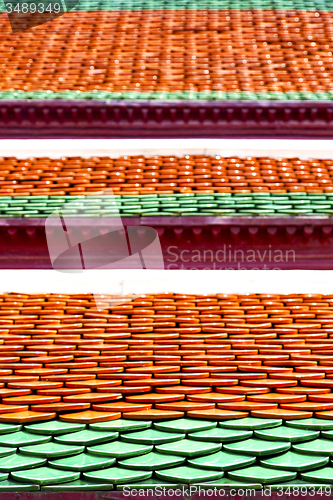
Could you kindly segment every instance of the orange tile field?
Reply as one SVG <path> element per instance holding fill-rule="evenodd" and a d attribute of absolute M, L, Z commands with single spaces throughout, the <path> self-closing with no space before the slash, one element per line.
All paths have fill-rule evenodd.
<path fill-rule="evenodd" d="M 112 188 L 115 194 L 165 194 L 195 192 L 222 193 L 226 192 L 247 193 L 265 191 L 281 193 L 288 192 L 331 193 L 333 189 L 333 159 L 317 159 L 250 157 L 243 158 L 235 156 L 225 157 L 218 155 L 148 156 L 138 155 L 114 158 L 106 157 L 66 157 L 55 159 L 41 157 L 37 158 L 18 159 L 14 157 L 0 158 L 0 196 L 36 196 L 40 195 L 57 196 L 70 195 L 77 196 Z"/>
<path fill-rule="evenodd" d="M 178 418 L 183 416 L 221 420 L 251 416 L 290 419 L 299 419 L 311 417 L 333 418 L 333 296 L 309 295 L 224 295 L 198 296 L 166 294 L 139 297 L 125 304 L 112 307 L 112 298 L 100 297 L 100 310 L 92 295 L 43 295 L 3 294 L 0 298 L 0 422 L 24 423 L 59 418 L 64 421 L 90 423 L 121 418 L 142 419 Z"/>

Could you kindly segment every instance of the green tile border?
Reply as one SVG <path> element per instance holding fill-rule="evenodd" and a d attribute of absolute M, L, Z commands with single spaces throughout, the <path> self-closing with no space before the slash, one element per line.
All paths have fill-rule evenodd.
<path fill-rule="evenodd" d="M 132 101 L 139 100 L 176 101 L 208 101 L 281 101 L 314 101 L 318 102 L 333 101 L 333 91 L 321 92 L 279 92 L 275 91 L 259 92 L 258 93 L 242 91 L 228 92 L 217 91 L 201 92 L 180 91 L 176 92 L 157 91 L 147 92 L 132 91 L 116 92 L 111 92 L 100 90 L 86 92 L 75 90 L 67 90 L 60 92 L 56 92 L 49 90 L 30 91 L 14 90 L 0 91 L 0 100 L 52 100 L 56 99 L 67 100 L 101 100 L 105 101 L 120 100 L 128 100 Z"/>
<path fill-rule="evenodd" d="M 108 11 L 129 10 L 159 10 L 163 9 L 170 10 L 197 10 L 216 9 L 221 10 L 225 9 L 240 10 L 256 9 L 265 10 L 275 9 L 284 10 L 322 10 L 333 11 L 333 6 L 331 0 L 237 0 L 233 1 L 229 0 L 114 0 L 110 1 L 102 0 L 82 0 L 71 10 L 78 11 L 83 11 L 104 10 Z"/>
<path fill-rule="evenodd" d="M 118 209 L 121 217 L 159 217 L 163 216 L 178 217 L 182 216 L 219 217 L 246 217 L 263 216 L 277 217 L 305 216 L 309 217 L 318 216 L 333 217 L 333 193 L 310 193 L 302 192 L 276 193 L 268 192 L 234 193 L 213 193 L 193 192 L 191 193 L 184 193 L 137 195 L 115 195 L 117 206 L 115 209 L 114 199 L 106 195 L 73 196 L 69 195 L 57 196 L 0 196 L 0 218 L 33 218 L 44 219 L 57 209 L 61 209 L 62 215 L 67 217 L 86 218 L 109 218 L 118 215 Z"/>

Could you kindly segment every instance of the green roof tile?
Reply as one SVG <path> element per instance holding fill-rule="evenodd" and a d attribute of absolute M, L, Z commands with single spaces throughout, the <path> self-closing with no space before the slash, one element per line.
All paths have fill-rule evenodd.
<path fill-rule="evenodd" d="M 216 452 L 220 450 L 222 446 L 220 443 L 214 443 L 190 440 L 189 439 L 185 439 L 180 441 L 161 445 L 155 447 L 156 451 L 160 453 L 164 453 L 169 454 L 176 455 L 189 458 L 190 457 L 196 457 Z"/>
<path fill-rule="evenodd" d="M 176 456 L 158 453 L 156 452 L 152 452 L 147 454 L 136 457 L 131 458 L 118 462 L 119 466 L 131 469 L 138 470 L 156 470 L 165 469 L 170 467 L 174 467 L 182 464 L 186 461 L 185 457 Z"/>
<path fill-rule="evenodd" d="M 296 472 L 282 471 L 268 468 L 260 466 L 256 465 L 241 469 L 238 471 L 234 471 L 228 472 L 228 477 L 234 480 L 248 481 L 253 482 L 258 482 L 262 484 L 272 484 L 283 481 L 287 481 L 295 479 L 297 474 Z"/>
<path fill-rule="evenodd" d="M 188 461 L 189 464 L 195 467 L 199 467 L 204 469 L 221 470 L 225 471 L 232 470 L 251 465 L 256 462 L 256 458 L 229 452 L 222 451 L 215 453 L 189 460 Z"/>
<path fill-rule="evenodd" d="M 111 467 L 102 470 L 84 473 L 83 474 L 83 478 L 88 480 L 101 482 L 102 481 L 114 484 L 126 484 L 130 482 L 144 480 L 148 479 L 152 476 L 152 472 L 148 471 L 140 471 L 127 469 L 120 467 Z"/>
<path fill-rule="evenodd" d="M 224 450 L 237 453 L 243 453 L 249 455 L 257 456 L 261 456 L 270 455 L 283 452 L 288 450 L 291 446 L 289 442 L 274 441 L 268 441 L 255 438 L 250 439 L 239 442 L 224 444 Z"/>
<path fill-rule="evenodd" d="M 312 455 L 308 455 L 294 452 L 295 451 L 288 451 L 288 452 L 273 458 L 268 459 L 260 460 L 260 464 L 263 466 L 270 467 L 275 469 L 291 471 L 305 471 L 314 469 L 320 467 L 325 466 L 329 461 L 329 457 L 317 457 Z"/>
<path fill-rule="evenodd" d="M 224 473 L 221 471 L 215 471 L 203 469 L 187 466 L 180 466 L 178 467 L 172 468 L 161 471 L 156 471 L 156 476 L 161 479 L 172 482 L 177 481 L 177 482 L 190 484 L 191 483 L 198 483 L 201 481 L 211 481 L 216 480 L 222 478 Z"/>

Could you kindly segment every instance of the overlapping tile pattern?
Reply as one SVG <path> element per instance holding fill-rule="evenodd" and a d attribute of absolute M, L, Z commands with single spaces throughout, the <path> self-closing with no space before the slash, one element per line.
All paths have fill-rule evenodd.
<path fill-rule="evenodd" d="M 333 453 L 333 295 L 277 295 L 257 294 L 235 295 L 185 295 L 170 293 L 141 296 L 121 305 L 111 296 L 94 297 L 88 294 L 72 295 L 45 294 L 37 295 L 12 293 L 0 295 L 0 491 L 33 491 L 40 488 L 65 490 L 110 489 L 136 484 L 146 487 L 160 484 L 172 487 L 180 483 L 199 483 L 221 487 L 278 485 L 331 484 L 333 475 L 331 460 Z"/>
<path fill-rule="evenodd" d="M 333 208 L 333 159 L 314 159 L 251 157 L 244 158 L 215 155 L 151 156 L 140 156 L 106 157 L 94 157 L 90 158 L 72 157 L 58 159 L 42 158 L 19 159 L 15 158 L 2 158 L 0 164 L 0 217 L 46 217 L 56 209 L 70 203 L 62 212 L 67 216 L 111 217 L 119 211 L 122 216 L 176 216 L 197 215 L 201 216 L 232 215 L 331 215 Z M 111 188 L 116 197 L 117 209 L 114 200 L 100 194 Z"/>
<path fill-rule="evenodd" d="M 75 12 L 69 12 L 52 22 L 52 33 L 42 25 L 34 28 L 33 35 L 29 30 L 12 34 L 6 13 L 0 14 L 1 38 L 0 63 L 2 67 L 0 78 L 1 99 L 120 99 L 195 100 L 199 99 L 222 100 L 333 100 L 332 67 L 332 39 L 333 13 L 329 2 L 310 2 L 294 0 L 287 2 L 248 2 L 244 5 L 225 0 L 201 3 L 197 0 L 190 2 L 174 2 L 167 7 L 167 2 L 116 2 L 111 12 L 105 2 L 86 2 Z M 66 45 L 62 44 L 65 33 Z"/>

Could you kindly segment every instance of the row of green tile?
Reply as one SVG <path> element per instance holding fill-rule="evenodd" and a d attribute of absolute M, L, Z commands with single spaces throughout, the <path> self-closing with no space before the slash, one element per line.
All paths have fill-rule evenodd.
<path fill-rule="evenodd" d="M 137 10 L 146 9 L 151 10 L 166 9 L 179 10 L 183 9 L 198 10 L 202 10 L 211 9 L 215 10 L 230 9 L 236 10 L 256 9 L 265 10 L 269 9 L 298 10 L 332 10 L 332 3 L 328 0 L 233 0 L 140 0 L 113 0 L 110 3 L 105 0 L 80 0 L 73 10 L 108 10 L 112 11 L 117 10 Z"/>
<path fill-rule="evenodd" d="M 266 10 L 270 9 L 289 10 L 320 10 L 329 11 L 333 10 L 332 2 L 329 0 L 140 0 L 112 0 L 112 3 L 105 0 L 80 0 L 72 10 L 90 11 L 97 10 L 115 11 L 118 10 L 158 10 L 162 9 L 173 10 L 181 10 L 185 9 L 194 10 L 204 10 L 208 9 L 217 10 L 227 9 L 238 10 L 255 9 Z M 2 3 L 1 11 L 5 10 Z"/>
<path fill-rule="evenodd" d="M 278 100 L 283 101 L 329 101 L 333 100 L 333 91 L 311 92 L 304 91 L 296 92 L 281 92 L 275 91 L 259 92 L 237 91 L 233 92 L 211 91 L 204 92 L 186 91 L 169 92 L 165 91 L 159 91 L 143 92 L 135 91 L 113 92 L 99 90 L 93 91 L 88 91 L 68 90 L 56 92 L 48 90 L 32 91 L 14 90 L 12 91 L 0 91 L 0 100 L 50 100 L 54 99 L 77 100 L 101 100 L 105 101 L 116 100 L 168 100 L 166 101 L 198 100 L 237 101 L 241 100 L 254 101 L 263 101 L 267 100 L 272 101 Z M 332 3 L 330 9 L 324 7 L 317 10 L 333 10 Z"/>
<path fill-rule="evenodd" d="M 125 217 L 138 216 L 221 216 L 248 216 L 263 215 L 267 216 L 314 215 L 325 215 L 329 216 L 333 214 L 333 193 L 314 194 L 310 193 L 264 193 L 226 193 L 204 194 L 197 193 L 162 195 L 153 194 L 140 196 L 132 195 L 115 196 L 115 198 L 108 196 L 48 196 L 10 197 L 5 196 L 0 198 L 0 217 L 27 217 L 45 218 L 60 207 L 64 216 L 83 217 L 111 217 L 119 214 Z"/>
<path fill-rule="evenodd" d="M 314 418 L 287 422 L 277 419 L 248 418 L 219 422 L 183 418 L 162 422 L 119 420 L 88 425 L 71 424 L 56 420 L 23 426 L 0 425 L 0 452 L 7 456 L 0 458 L 0 491 L 14 491 L 18 481 L 18 490 L 39 487 L 57 489 L 108 489 L 117 484 L 126 484 L 144 481 L 145 487 L 160 484 L 165 486 L 212 481 L 221 487 L 238 484 L 247 486 L 279 483 L 294 480 L 294 485 L 306 481 L 328 484 L 333 483 L 333 467 L 329 466 L 329 457 L 333 455 L 333 421 Z M 19 453 L 15 453 L 15 446 L 20 446 Z M 117 440 L 120 431 L 122 441 Z M 320 429 L 323 437 L 318 438 Z"/>

